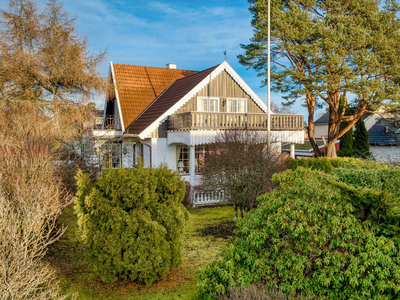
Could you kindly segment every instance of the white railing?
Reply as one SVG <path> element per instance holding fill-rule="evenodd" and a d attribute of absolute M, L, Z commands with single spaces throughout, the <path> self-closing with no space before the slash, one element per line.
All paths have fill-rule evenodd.
<path fill-rule="evenodd" d="M 186 112 L 177 114 L 170 115 L 168 121 L 168 129 L 172 131 L 179 130 L 213 129 L 244 129 L 246 128 L 252 130 L 267 130 L 267 114 L 239 113 L 204 112 Z M 303 129 L 303 122 L 304 118 L 303 115 L 285 114 L 273 114 L 271 117 L 271 130 L 299 130 Z"/>
<path fill-rule="evenodd" d="M 201 206 L 210 204 L 227 203 L 228 201 L 223 191 L 215 192 L 205 192 L 197 190 L 192 191 L 192 201 L 193 207 Z"/>

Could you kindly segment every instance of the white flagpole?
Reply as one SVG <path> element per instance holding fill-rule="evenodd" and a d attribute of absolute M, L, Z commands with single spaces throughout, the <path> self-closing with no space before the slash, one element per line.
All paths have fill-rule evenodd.
<path fill-rule="evenodd" d="M 270 90 L 270 42 L 271 44 L 270 35 L 270 0 L 268 0 L 268 50 L 267 48 L 268 55 L 267 53 L 268 59 L 267 57 L 268 61 L 267 82 L 267 104 L 268 108 L 267 123 L 267 130 L 269 136 L 270 134 L 271 129 L 270 112 L 271 107 Z"/>

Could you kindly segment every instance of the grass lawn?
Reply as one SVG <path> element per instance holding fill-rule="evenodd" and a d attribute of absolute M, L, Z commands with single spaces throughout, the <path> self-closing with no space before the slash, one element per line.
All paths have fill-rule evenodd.
<path fill-rule="evenodd" d="M 127 280 L 111 284 L 105 284 L 85 267 L 83 248 L 77 232 L 77 220 L 72 205 L 64 210 L 58 223 L 68 227 L 61 239 L 50 247 L 46 258 L 55 269 L 63 292 L 69 294 L 78 294 L 77 299 L 194 299 L 194 290 L 199 278 L 196 273 L 197 267 L 204 267 L 220 255 L 219 249 L 226 244 L 226 235 L 231 235 L 233 228 L 233 211 L 232 207 L 203 208 L 190 210 L 190 218 L 187 224 L 186 229 L 182 237 L 183 246 L 182 253 L 182 263 L 180 267 L 172 270 L 169 276 L 164 280 L 149 286 L 135 284 Z"/>

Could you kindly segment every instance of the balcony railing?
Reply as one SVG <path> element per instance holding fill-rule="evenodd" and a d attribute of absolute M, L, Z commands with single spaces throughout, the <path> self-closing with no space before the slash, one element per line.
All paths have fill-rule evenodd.
<path fill-rule="evenodd" d="M 235 129 L 233 128 L 256 130 L 267 130 L 267 114 L 235 113 L 207 112 L 187 112 L 183 113 L 170 115 L 168 121 L 168 130 L 172 131 L 185 130 L 208 129 Z M 303 129 L 303 115 L 285 114 L 271 114 L 271 130 L 299 130 Z"/>

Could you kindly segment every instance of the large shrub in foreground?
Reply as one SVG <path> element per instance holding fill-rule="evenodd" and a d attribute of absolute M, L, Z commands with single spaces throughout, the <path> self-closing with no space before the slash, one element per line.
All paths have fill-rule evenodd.
<path fill-rule="evenodd" d="M 92 184 L 88 176 L 78 171 L 78 191 L 75 206 L 79 227 L 85 247 L 86 259 L 89 265 L 98 276 L 105 282 L 110 283 L 120 279 L 129 278 L 136 282 L 149 284 L 157 280 L 164 279 L 172 267 L 177 267 L 181 261 L 181 245 L 180 238 L 188 213 L 181 203 L 185 193 L 185 185 L 176 174 L 164 167 L 153 169 L 145 169 L 141 166 L 132 170 L 124 169 L 114 169 L 104 170 L 101 176 Z"/>
<path fill-rule="evenodd" d="M 254 213 L 246 215 L 245 219 L 238 223 L 236 238 L 225 247 L 222 258 L 212 263 L 200 273 L 201 282 L 197 285 L 197 295 L 204 299 L 214 299 L 228 290 L 237 286 L 246 286 L 250 284 L 265 284 L 267 288 L 280 287 L 283 291 L 318 299 L 399 299 L 400 281 L 399 252 L 392 240 L 384 236 L 376 236 L 369 221 L 361 222 L 355 217 L 353 204 L 342 199 L 341 188 L 331 184 L 335 177 L 322 172 L 300 167 L 294 171 L 290 170 L 274 176 L 275 180 L 280 181 L 281 186 L 259 198 L 260 204 Z"/>

